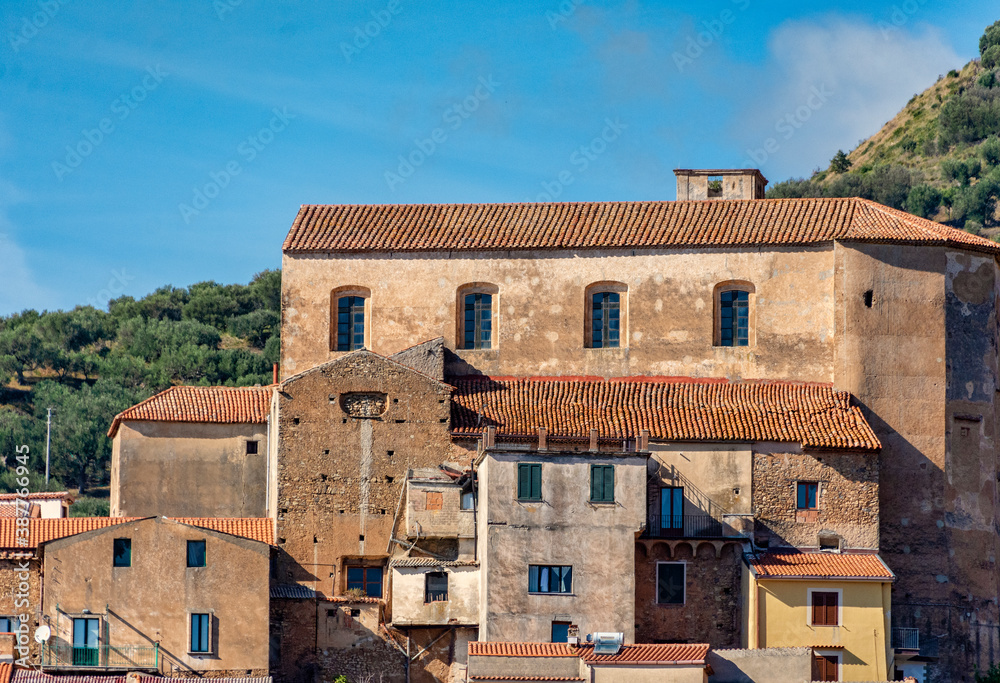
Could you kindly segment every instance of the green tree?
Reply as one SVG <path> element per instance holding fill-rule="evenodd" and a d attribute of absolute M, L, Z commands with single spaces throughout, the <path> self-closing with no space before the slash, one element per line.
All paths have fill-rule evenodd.
<path fill-rule="evenodd" d="M 839 150 L 831 161 L 831 170 L 839 174 L 846 173 L 852 165 L 852 163 L 847 156 L 842 150 Z"/>
<path fill-rule="evenodd" d="M 261 308 L 279 313 L 281 308 L 281 270 L 265 270 L 254 275 L 249 287 L 250 292 L 257 308 Z"/>
<path fill-rule="evenodd" d="M 1000 45 L 1000 19 L 985 29 L 984 33 L 981 37 L 979 43 L 979 49 L 980 55 L 984 55 L 989 48 Z"/>
<path fill-rule="evenodd" d="M 976 683 L 1000 683 L 1000 664 L 993 664 L 987 671 L 983 672 L 975 671 L 975 679 Z"/>
<path fill-rule="evenodd" d="M 979 151 L 981 156 L 986 164 L 992 167 L 1000 165 L 1000 137 L 996 136 L 992 136 L 981 145 Z"/>
<path fill-rule="evenodd" d="M 981 61 L 982 66 L 987 69 L 992 69 L 1000 65 L 1000 45 L 992 45 L 982 54 Z"/>
<path fill-rule="evenodd" d="M 942 196 L 940 191 L 935 187 L 928 185 L 919 185 L 912 188 L 909 193 L 905 205 L 906 211 L 924 218 L 928 218 L 934 214 L 942 202 Z"/>

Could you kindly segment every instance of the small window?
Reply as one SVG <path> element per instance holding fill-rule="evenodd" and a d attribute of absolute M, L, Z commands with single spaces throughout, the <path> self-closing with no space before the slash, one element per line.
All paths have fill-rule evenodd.
<path fill-rule="evenodd" d="M 425 603 L 448 601 L 448 577 L 447 573 L 441 572 L 432 572 L 425 575 Z"/>
<path fill-rule="evenodd" d="M 749 290 L 731 289 L 719 293 L 719 345 L 726 347 L 749 346 Z"/>
<path fill-rule="evenodd" d="M 492 349 L 492 295 L 488 293 L 471 293 L 464 296 L 464 324 L 463 345 L 464 349 Z"/>
<path fill-rule="evenodd" d="M 707 198 L 711 199 L 723 197 L 723 176 L 708 176 L 707 181 Z"/>
<path fill-rule="evenodd" d="M 591 502 L 602 503 L 613 503 L 615 499 L 614 494 L 614 465 L 591 465 Z"/>
<path fill-rule="evenodd" d="M 686 567 L 684 563 L 657 563 L 657 604 L 685 605 L 686 579 Z"/>
<path fill-rule="evenodd" d="M 530 464 L 522 463 L 518 465 L 518 485 L 517 496 L 519 500 L 533 500 L 538 501 L 542 500 L 541 487 L 541 464 Z"/>
<path fill-rule="evenodd" d="M 131 567 L 131 539 L 127 538 L 115 538 L 113 544 L 113 567 Z"/>
<path fill-rule="evenodd" d="M 258 454 L 258 441 L 255 440 L 251 441 L 246 441 L 246 455 L 254 455 Z"/>
<path fill-rule="evenodd" d="M 207 653 L 211 652 L 211 615 L 207 613 L 192 613 L 190 624 L 190 653 Z"/>
<path fill-rule="evenodd" d="M 572 592 L 572 566 L 567 566 L 529 565 L 529 593 L 547 593 L 568 594 Z"/>
<path fill-rule="evenodd" d="M 12 616 L 4 616 L 0 618 L 0 633 L 13 633 L 19 618 Z"/>
<path fill-rule="evenodd" d="M 187 567 L 206 567 L 206 541 L 202 540 L 189 540 L 187 543 Z"/>
<path fill-rule="evenodd" d="M 337 299 L 336 351 L 352 351 L 365 348 L 365 298 L 361 296 L 344 296 Z"/>
<path fill-rule="evenodd" d="M 592 305 L 591 320 L 591 348 L 616 348 L 620 347 L 621 311 L 621 295 L 617 292 L 597 292 L 592 295 L 591 301 Z"/>
<path fill-rule="evenodd" d="M 355 566 L 347 568 L 347 590 L 361 590 L 366 597 L 382 598 L 382 580 L 383 572 L 381 567 L 364 567 Z"/>
<path fill-rule="evenodd" d="M 813 673 L 812 677 L 814 681 L 839 681 L 840 655 L 832 653 L 814 653 L 813 666 Z"/>
<path fill-rule="evenodd" d="M 568 643 L 569 631 L 571 624 L 570 622 L 557 621 L 553 621 L 551 628 L 551 642 L 556 643 Z"/>
<path fill-rule="evenodd" d="M 461 498 L 461 510 L 473 510 L 475 506 L 475 499 L 473 491 L 467 491 L 462 493 Z"/>
<path fill-rule="evenodd" d="M 831 591 L 811 591 L 811 609 L 812 619 L 811 624 L 818 626 L 835 626 L 839 625 L 839 617 L 838 613 L 839 599 L 839 593 Z"/>
<path fill-rule="evenodd" d="M 796 506 L 798 510 L 818 510 L 817 500 L 818 484 L 815 482 L 797 482 L 797 504 Z"/>

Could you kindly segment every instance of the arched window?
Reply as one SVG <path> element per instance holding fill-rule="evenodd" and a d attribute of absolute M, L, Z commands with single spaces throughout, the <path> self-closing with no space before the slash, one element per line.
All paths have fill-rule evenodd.
<path fill-rule="evenodd" d="M 626 327 L 627 297 L 627 286 L 621 283 L 611 282 L 600 282 L 588 286 L 586 293 L 586 317 L 585 346 L 591 348 L 617 348 L 623 345 L 623 341 L 627 339 Z"/>
<path fill-rule="evenodd" d="M 371 291 L 362 287 L 339 287 L 331 292 L 331 311 L 330 344 L 331 351 L 345 352 L 366 348 L 367 334 L 369 319 L 368 310 Z"/>
<path fill-rule="evenodd" d="M 753 329 L 752 300 L 755 286 L 748 282 L 730 281 L 715 286 L 715 346 L 741 347 L 753 345 Z"/>
<path fill-rule="evenodd" d="M 457 347 L 461 349 L 476 350 L 485 350 L 495 348 L 495 326 L 498 286 L 486 283 L 471 283 L 458 288 L 458 316 Z"/>

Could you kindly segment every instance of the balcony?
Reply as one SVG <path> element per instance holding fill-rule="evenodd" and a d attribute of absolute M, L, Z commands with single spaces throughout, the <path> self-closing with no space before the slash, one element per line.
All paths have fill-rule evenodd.
<path fill-rule="evenodd" d="M 159 658 L 158 645 L 103 645 L 95 647 L 77 647 L 70 644 L 57 643 L 53 644 L 47 643 L 42 648 L 42 667 L 69 669 L 86 669 L 159 670 Z"/>
<path fill-rule="evenodd" d="M 919 629 L 913 628 L 893 627 L 891 635 L 892 641 L 892 647 L 897 650 L 919 652 L 920 648 L 919 639 Z"/>
<path fill-rule="evenodd" d="M 720 538 L 741 536 L 742 534 L 726 522 L 710 515 L 690 515 L 649 516 L 646 528 L 642 535 L 643 538 Z"/>

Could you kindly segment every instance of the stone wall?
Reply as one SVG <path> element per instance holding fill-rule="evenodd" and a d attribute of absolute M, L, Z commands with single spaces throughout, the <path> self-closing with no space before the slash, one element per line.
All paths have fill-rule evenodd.
<path fill-rule="evenodd" d="M 38 558 L 32 559 L 0 559 L 0 616 L 17 617 L 27 614 L 26 630 L 17 635 L 27 636 L 27 641 L 20 644 L 29 648 L 28 661 L 36 666 L 39 662 L 40 647 L 33 638 L 42 612 L 41 595 L 41 563 Z M 23 656 L 15 651 L 15 660 Z M 34 554 L 30 552 L 23 553 L 29 557 Z M 22 590 L 27 583 L 27 591 Z"/>
<path fill-rule="evenodd" d="M 317 607 L 315 599 L 278 599 L 272 598 L 270 604 L 270 662 L 271 674 L 277 683 L 314 683 L 317 672 L 317 656 L 316 643 Z"/>
<path fill-rule="evenodd" d="M 407 481 L 405 534 L 412 538 L 472 538 L 475 534 L 475 510 L 461 510 L 461 500 L 464 489 L 450 481 L 436 481 L 411 479 Z"/>

